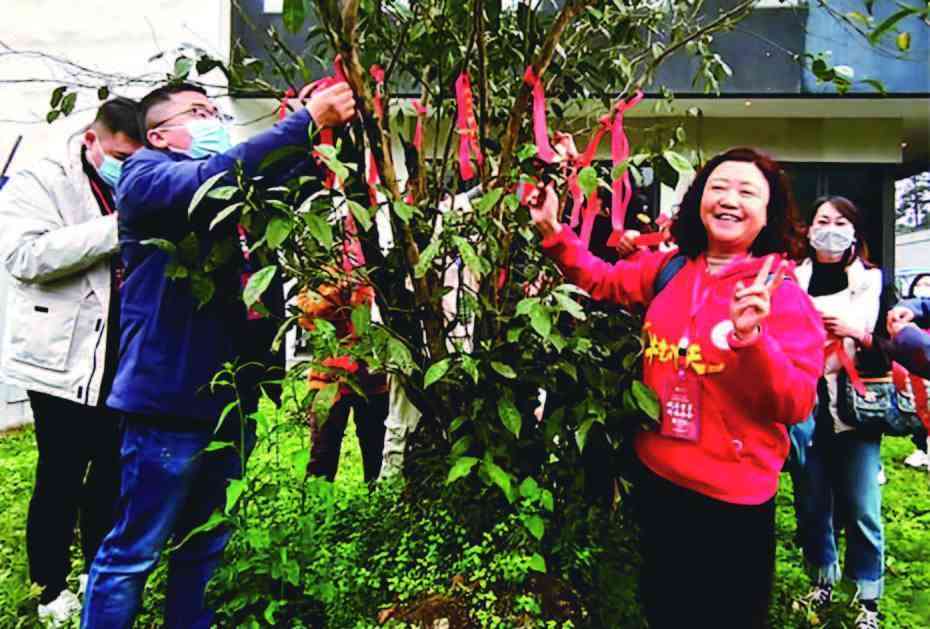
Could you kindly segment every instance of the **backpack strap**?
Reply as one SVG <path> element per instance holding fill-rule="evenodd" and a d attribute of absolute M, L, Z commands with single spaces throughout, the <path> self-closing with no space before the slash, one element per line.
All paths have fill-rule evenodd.
<path fill-rule="evenodd" d="M 656 277 L 653 284 L 653 299 L 659 294 L 687 263 L 687 257 L 683 254 L 679 253 L 671 257 L 662 267 Z"/>

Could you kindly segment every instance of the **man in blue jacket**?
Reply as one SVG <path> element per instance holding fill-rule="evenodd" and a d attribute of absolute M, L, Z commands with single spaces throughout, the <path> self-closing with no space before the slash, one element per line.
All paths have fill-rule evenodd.
<path fill-rule="evenodd" d="M 887 322 L 888 331 L 892 338 L 889 350 L 890 356 L 913 374 L 925 379 L 930 379 L 930 334 L 921 329 L 930 328 L 930 298 L 917 297 L 900 302 L 888 313 Z"/>
<path fill-rule="evenodd" d="M 238 295 L 246 260 L 238 251 L 234 262 L 213 274 L 217 292 L 202 305 L 190 280 L 166 277 L 172 255 L 144 241 L 158 238 L 178 244 L 192 233 L 198 236 L 201 260 L 222 236 L 207 228 L 217 208 L 207 204 L 188 218 L 188 208 L 197 189 L 212 176 L 240 167 L 246 176 L 257 175 L 265 157 L 284 146 L 303 148 L 261 172 L 263 185 L 272 186 L 314 167 L 309 159 L 309 139 L 319 128 L 340 126 L 355 115 L 354 96 L 345 82 L 315 92 L 306 106 L 268 130 L 231 149 L 223 117 L 201 88 L 189 84 L 171 85 L 154 90 L 139 102 L 147 146 L 125 162 L 118 186 L 119 237 L 126 274 L 122 295 L 120 358 L 108 405 L 124 414 L 126 426 L 122 449 L 123 481 L 117 523 L 105 539 L 92 565 L 81 623 L 87 629 L 119 629 L 131 626 L 140 606 L 144 584 L 170 537 L 179 543 L 225 504 L 226 480 L 242 476 L 240 451 L 246 457 L 254 441 L 254 431 L 239 421 L 256 408 L 261 373 L 242 377 L 237 382 L 243 401 L 240 412 L 232 412 L 218 425 L 224 407 L 233 398 L 231 389 L 211 390 L 210 381 L 226 362 L 243 364 L 256 359 L 269 361 L 270 334 L 248 314 Z M 204 603 L 204 591 L 231 533 L 226 526 L 195 534 L 170 555 L 165 621 L 166 627 L 208 628 L 214 616 Z M 239 447 L 203 452 L 213 439 L 235 441 Z M 225 228 L 235 234 L 235 219 Z M 247 438 L 240 444 L 240 428 Z"/>

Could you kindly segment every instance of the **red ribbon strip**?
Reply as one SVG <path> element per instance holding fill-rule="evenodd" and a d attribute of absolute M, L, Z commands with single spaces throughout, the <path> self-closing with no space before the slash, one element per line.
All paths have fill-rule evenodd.
<path fill-rule="evenodd" d="M 374 99 L 375 114 L 379 120 L 384 118 L 384 114 L 382 101 L 384 90 L 384 80 L 385 74 L 380 65 L 374 64 L 369 69 L 369 73 L 375 82 L 376 84 Z"/>
<path fill-rule="evenodd" d="M 296 94 L 293 88 L 288 88 L 285 92 L 280 102 L 278 110 L 278 119 L 282 120 L 286 117 L 288 106 L 288 99 L 293 98 L 297 95 Z"/>
<path fill-rule="evenodd" d="M 544 87 L 540 78 L 535 73 L 531 64 L 526 69 L 524 76 L 524 82 L 532 88 L 533 104 L 533 126 L 538 158 L 547 163 L 556 162 L 557 156 L 549 141 L 549 137 L 546 113 L 546 105 Z"/>
<path fill-rule="evenodd" d="M 584 152 L 575 160 L 573 169 L 568 178 L 568 183 L 573 201 L 573 206 L 570 221 L 571 228 L 577 228 L 584 210 L 585 198 L 578 182 L 578 174 L 581 169 L 588 166 L 592 163 L 599 145 L 604 135 L 610 127 L 611 121 L 609 116 L 605 116 L 600 119 L 600 125 L 594 132 Z"/>
<path fill-rule="evenodd" d="M 643 234 L 633 239 L 633 245 L 640 247 L 647 247 L 656 246 L 667 241 L 671 237 L 667 231 L 663 230 L 654 232 Z"/>
<path fill-rule="evenodd" d="M 475 173 L 471 163 L 472 156 L 479 165 L 483 165 L 484 159 L 478 141 L 478 128 L 474 113 L 473 95 L 469 76 L 467 72 L 461 72 L 455 83 L 455 87 L 457 106 L 457 129 L 459 136 L 459 160 L 460 174 L 463 180 L 469 180 L 475 177 Z"/>
<path fill-rule="evenodd" d="M 601 207 L 601 200 L 596 190 L 590 196 L 586 205 L 583 211 L 583 220 L 581 228 L 580 238 L 587 249 L 589 247 L 596 216 L 600 213 Z"/>
<path fill-rule="evenodd" d="M 841 340 L 834 340 L 827 345 L 826 352 L 826 356 L 836 355 L 847 374 L 851 383 L 858 394 L 864 398 L 867 394 L 867 390 L 852 360 L 844 348 Z"/>
<path fill-rule="evenodd" d="M 427 108 L 423 105 L 419 99 L 414 99 L 412 103 L 416 111 L 417 117 L 413 141 L 414 146 L 418 152 L 422 150 L 423 136 L 423 120 L 427 113 Z"/>
<path fill-rule="evenodd" d="M 620 177 L 612 182 L 612 198 L 611 219 L 613 232 L 607 244 L 615 245 L 623 233 L 626 212 L 632 197 L 632 186 L 628 169 L 626 169 Z M 616 113 L 612 124 L 611 150 L 612 164 L 614 168 L 623 163 L 630 155 L 630 148 L 629 141 L 624 128 L 624 113 L 636 105 L 643 99 L 644 95 L 641 91 L 637 91 L 629 100 L 620 102 L 616 106 Z"/>

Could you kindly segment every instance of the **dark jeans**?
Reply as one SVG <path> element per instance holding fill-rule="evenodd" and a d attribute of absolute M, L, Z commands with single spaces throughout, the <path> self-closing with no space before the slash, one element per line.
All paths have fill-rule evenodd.
<path fill-rule="evenodd" d="M 92 567 L 85 597 L 81 626 L 86 629 L 125 629 L 131 627 L 140 606 L 145 583 L 170 538 L 176 544 L 182 542 L 194 528 L 206 522 L 212 513 L 225 505 L 227 481 L 242 476 L 240 450 L 228 447 L 208 452 L 202 451 L 214 439 L 213 430 L 181 431 L 166 430 L 149 423 L 158 418 L 141 420 L 127 415 L 121 455 L 123 471 L 117 523 L 104 540 Z M 213 614 L 205 605 L 204 595 L 207 584 L 219 562 L 232 531 L 225 525 L 194 535 L 170 553 L 166 597 L 165 626 L 170 628 L 205 629 L 211 626 Z M 246 432 L 246 457 L 254 445 L 254 431 L 251 426 Z"/>
<path fill-rule="evenodd" d="M 643 564 L 640 580 L 640 598 L 651 629 L 679 629 L 683 627 L 704 627 L 746 629 L 768 627 L 767 615 L 773 583 L 775 556 L 775 498 L 760 505 L 740 505 L 722 502 L 683 488 L 655 475 L 638 463 L 633 498 L 638 527 Z"/>
<path fill-rule="evenodd" d="M 106 408 L 88 406 L 30 390 L 28 394 L 33 411 L 38 455 L 35 485 L 29 506 L 26 530 L 27 552 L 31 580 L 44 588 L 39 601 L 43 604 L 55 599 L 66 586 L 66 579 L 71 570 L 70 551 L 75 525 L 80 517 L 81 546 L 86 570 L 90 567 L 101 541 L 113 525 L 120 481 L 119 462 L 120 419 L 118 414 Z"/>
<path fill-rule="evenodd" d="M 311 437 L 311 454 L 308 469 L 308 475 L 324 477 L 331 481 L 335 478 L 340 457 L 341 447 L 349 416 L 350 410 L 354 409 L 354 421 L 361 451 L 365 482 L 371 482 L 377 479 L 380 472 L 386 430 L 385 423 L 388 407 L 388 394 L 384 393 L 371 395 L 366 400 L 357 395 L 345 395 L 333 405 L 328 418 L 320 425 L 312 413 L 310 417 Z"/>

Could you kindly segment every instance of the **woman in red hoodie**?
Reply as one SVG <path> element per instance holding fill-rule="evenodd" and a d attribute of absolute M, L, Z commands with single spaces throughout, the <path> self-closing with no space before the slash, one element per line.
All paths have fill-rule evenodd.
<path fill-rule="evenodd" d="M 611 265 L 590 254 L 576 236 L 558 222 L 558 201 L 551 185 L 531 211 L 547 254 L 556 260 L 569 281 L 589 291 L 594 299 L 647 306 L 644 327 L 644 381 L 657 393 L 663 410 L 660 429 L 638 434 L 634 446 L 639 469 L 634 498 L 641 537 L 642 569 L 639 592 L 651 627 L 765 627 L 774 567 L 774 500 L 779 474 L 789 449 L 787 425 L 803 421 L 811 411 L 822 366 L 825 335 L 821 321 L 805 292 L 791 278 L 786 255 L 801 250 L 795 224 L 796 209 L 787 179 L 777 163 L 752 148 L 736 148 L 715 157 L 704 166 L 685 195 L 672 230 L 679 250 L 668 252 L 644 252 Z M 658 294 L 654 294 L 659 272 L 676 257 L 681 268 Z"/>

